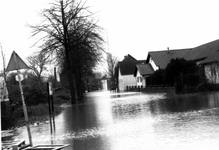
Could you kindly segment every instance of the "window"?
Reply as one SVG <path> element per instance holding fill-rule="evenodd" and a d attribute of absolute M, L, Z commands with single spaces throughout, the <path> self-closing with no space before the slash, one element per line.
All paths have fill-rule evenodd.
<path fill-rule="evenodd" d="M 142 82 L 142 77 L 140 77 L 140 82 Z"/>

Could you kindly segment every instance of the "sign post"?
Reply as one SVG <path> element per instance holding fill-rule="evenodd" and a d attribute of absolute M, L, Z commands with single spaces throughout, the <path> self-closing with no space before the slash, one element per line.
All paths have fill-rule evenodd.
<path fill-rule="evenodd" d="M 7 71 L 17 70 L 17 73 L 19 85 L 21 96 L 23 108 L 25 119 L 28 135 L 29 141 L 30 146 L 34 145 L 32 144 L 32 140 L 29 124 L 28 120 L 28 116 L 25 102 L 23 92 L 21 81 L 22 80 L 21 77 L 19 70 L 20 69 L 27 69 L 29 68 L 24 62 L 16 53 L 14 50 L 13 52 L 10 59 L 9 63 L 6 70 Z"/>
<path fill-rule="evenodd" d="M 49 109 L 50 122 L 51 134 L 54 129 L 55 132 L 55 125 L 54 110 L 53 95 L 52 83 L 51 82 L 47 82 L 48 99 Z M 53 123 L 53 127 L 52 125 Z"/>

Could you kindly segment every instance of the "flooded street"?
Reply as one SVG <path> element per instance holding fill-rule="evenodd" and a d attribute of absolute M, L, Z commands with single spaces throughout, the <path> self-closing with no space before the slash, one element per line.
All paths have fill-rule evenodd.
<path fill-rule="evenodd" d="M 123 93 L 95 92 L 85 94 L 85 103 L 77 106 L 65 105 L 64 111 L 55 118 L 55 132 L 51 133 L 49 123 L 41 124 L 37 126 L 31 126 L 31 131 L 34 145 L 41 144 L 70 144 L 66 149 L 83 150 L 148 150 L 193 149 L 219 149 L 219 108 L 219 92 L 209 93 L 205 93 L 171 97 L 166 92 L 152 93 L 131 92 Z M 25 127 L 16 129 L 14 139 L 24 139 L 28 142 L 27 132 Z"/>

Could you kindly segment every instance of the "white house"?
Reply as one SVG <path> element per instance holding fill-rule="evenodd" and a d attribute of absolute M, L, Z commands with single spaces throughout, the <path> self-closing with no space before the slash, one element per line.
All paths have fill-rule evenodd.
<path fill-rule="evenodd" d="M 101 79 L 101 83 L 102 89 L 103 91 L 107 91 L 108 89 L 108 81 L 107 83 L 108 80 L 106 76 L 103 76 Z"/>
<path fill-rule="evenodd" d="M 147 82 L 146 78 L 151 76 L 154 72 L 154 70 L 151 64 L 137 64 L 136 67 L 134 75 L 136 79 L 136 86 L 145 87 L 147 86 L 146 80 Z"/>
<path fill-rule="evenodd" d="M 127 88 L 127 86 L 135 86 L 136 84 L 136 80 L 134 76 L 132 75 L 134 74 L 130 74 L 126 75 L 121 73 L 121 69 L 119 69 L 119 75 L 118 79 L 119 83 L 119 91 L 125 91 Z"/>
<path fill-rule="evenodd" d="M 142 60 L 139 61 L 135 59 L 135 58 L 128 54 L 129 55 L 125 56 L 123 60 L 118 63 L 118 78 L 117 76 L 118 84 L 118 89 L 119 91 L 123 91 L 127 90 L 127 87 L 130 86 L 136 86 L 136 78 L 134 77 L 134 73 L 136 65 L 137 64 L 145 62 Z"/>

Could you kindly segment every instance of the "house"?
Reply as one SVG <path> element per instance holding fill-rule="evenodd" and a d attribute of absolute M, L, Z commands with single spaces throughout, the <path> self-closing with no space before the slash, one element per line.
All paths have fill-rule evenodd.
<path fill-rule="evenodd" d="M 135 69 L 134 76 L 136 79 L 136 83 L 137 87 L 146 87 L 147 83 L 147 78 L 151 76 L 154 72 L 154 70 L 152 66 L 150 65 L 152 64 L 137 64 Z"/>
<path fill-rule="evenodd" d="M 146 64 L 150 64 L 154 72 L 160 69 L 165 69 L 172 59 L 180 58 L 184 58 L 192 49 L 191 48 L 187 49 L 183 49 L 169 50 L 169 47 L 167 50 L 159 51 L 154 51 L 148 52 L 148 55 L 146 60 Z M 147 76 L 145 80 L 146 80 L 146 86 L 153 86 L 159 84 L 159 83 L 154 82 L 154 80 L 152 76 Z"/>
<path fill-rule="evenodd" d="M 219 84 L 219 40 L 217 40 L 198 46 L 194 48 L 184 49 L 171 50 L 157 51 L 153 51 L 149 52 L 146 61 L 146 63 L 152 64 L 151 65 L 155 71 L 159 69 L 165 69 L 167 65 L 170 61 L 171 59 L 182 58 L 186 59 L 187 60 L 191 60 L 195 61 L 197 65 L 204 67 L 206 77 L 209 83 L 215 84 Z"/>
<path fill-rule="evenodd" d="M 169 50 L 157 51 L 153 51 L 149 52 L 146 60 L 146 63 L 151 64 L 151 67 L 152 65 L 154 71 L 158 70 L 159 69 L 165 69 L 168 64 L 169 63 L 171 59 L 181 58 L 185 58 L 183 57 L 188 54 L 192 49 L 183 49 L 171 50 L 167 49 Z"/>
<path fill-rule="evenodd" d="M 90 75 L 85 78 L 83 80 L 80 84 L 82 84 L 83 91 L 84 90 L 89 92 L 91 91 L 100 90 L 102 87 L 102 85 L 100 77 L 96 77 L 95 75 Z M 70 88 L 70 85 L 68 75 L 68 71 L 64 70 L 66 71 L 61 72 L 59 76 L 60 76 L 60 87 L 63 88 Z"/>
<path fill-rule="evenodd" d="M 215 40 L 215 41 L 210 42 L 196 47 L 191 50 L 184 58 L 187 60 L 192 60 L 196 61 L 196 62 L 199 66 L 203 66 L 205 71 L 205 75 L 209 83 L 215 84 L 219 84 L 219 40 Z"/>
<path fill-rule="evenodd" d="M 107 91 L 108 89 L 108 79 L 106 75 L 104 76 L 100 79 L 101 81 L 101 88 L 103 91 Z"/>
<path fill-rule="evenodd" d="M 118 67 L 117 71 L 119 71 L 115 74 L 117 74 L 118 90 L 120 91 L 124 91 L 126 90 L 128 86 L 136 86 L 136 77 L 135 79 L 134 75 L 136 64 L 140 64 L 146 62 L 143 60 L 138 60 L 140 61 L 137 60 L 129 54 L 126 56 L 125 56 L 123 60 L 119 62 L 118 63 Z"/>

